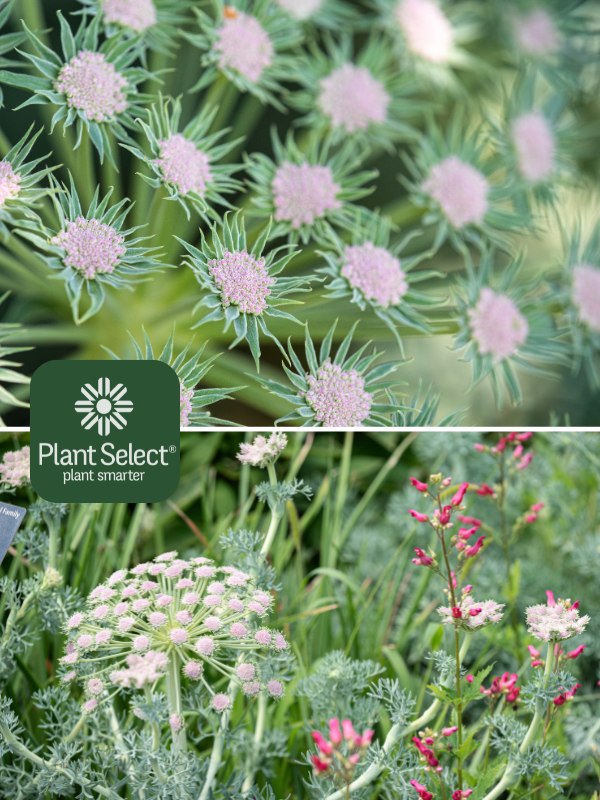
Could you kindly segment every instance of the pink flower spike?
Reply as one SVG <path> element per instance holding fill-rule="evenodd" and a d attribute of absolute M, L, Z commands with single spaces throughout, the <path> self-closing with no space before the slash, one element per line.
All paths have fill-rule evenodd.
<path fill-rule="evenodd" d="M 336 717 L 329 720 L 329 737 L 331 742 L 335 745 L 341 744 L 343 737 L 339 721 Z"/>
<path fill-rule="evenodd" d="M 411 516 L 419 522 L 424 523 L 429 521 L 428 515 L 417 511 L 411 508 L 408 512 Z"/>
<path fill-rule="evenodd" d="M 450 502 L 453 507 L 457 507 L 462 503 L 467 490 L 470 484 L 466 482 L 462 483 L 458 490 L 452 498 Z"/>
<path fill-rule="evenodd" d="M 426 493 L 428 490 L 428 484 L 424 483 L 413 477 L 410 477 L 410 482 L 414 488 L 415 488 L 420 492 Z"/>
<path fill-rule="evenodd" d="M 575 659 L 579 657 L 585 650 L 586 646 L 582 644 L 567 653 L 566 654 L 566 658 L 571 659 Z"/>

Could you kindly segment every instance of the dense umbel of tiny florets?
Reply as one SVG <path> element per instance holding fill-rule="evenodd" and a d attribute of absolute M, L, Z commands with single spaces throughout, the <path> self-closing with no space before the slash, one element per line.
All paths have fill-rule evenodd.
<path fill-rule="evenodd" d="M 512 123 L 512 137 L 517 157 L 517 163 L 520 174 L 527 182 L 536 183 L 548 180 L 554 171 L 555 155 L 555 138 L 550 124 L 543 114 L 536 112 L 530 112 L 520 116 Z"/>
<path fill-rule="evenodd" d="M 505 295 L 496 293 L 485 287 L 481 292 L 475 308 L 468 310 L 472 336 L 481 355 L 489 355 L 498 362 L 514 355 L 527 339 L 529 329 L 527 321 L 511 298 Z"/>
<path fill-rule="evenodd" d="M 500 622 L 503 615 L 504 604 L 500 604 L 493 600 L 476 601 L 468 594 L 463 594 L 458 605 L 454 607 L 441 607 L 437 609 L 442 619 L 442 624 L 454 624 L 469 629 L 476 629 L 491 624 Z"/>
<path fill-rule="evenodd" d="M 593 331 L 600 332 L 600 268 L 590 264 L 583 263 L 573 267 L 573 281 L 572 298 L 582 322 L 589 326 Z"/>
<path fill-rule="evenodd" d="M 320 367 L 316 376 L 310 375 L 305 376 L 310 389 L 306 392 L 305 399 L 314 412 L 315 420 L 329 427 L 353 427 L 361 425 L 369 415 L 373 400 L 372 395 L 365 390 L 365 382 L 362 376 L 354 369 L 344 370 L 338 365 L 327 361 Z"/>
<path fill-rule="evenodd" d="M 28 445 L 18 450 L 5 453 L 0 466 L 0 482 L 15 488 L 22 486 L 30 482 L 30 449 Z"/>
<path fill-rule="evenodd" d="M 287 438 L 285 434 L 274 432 L 268 438 L 263 435 L 259 435 L 251 442 L 245 442 L 240 445 L 240 450 L 237 457 L 240 462 L 260 467 L 264 467 L 276 460 L 286 447 L 287 443 Z"/>
<path fill-rule="evenodd" d="M 385 308 L 398 304 L 409 288 L 405 274 L 401 268 L 400 261 L 386 249 L 369 242 L 359 245 L 347 246 L 344 251 L 341 273 L 346 279 L 351 287 L 359 290 L 367 300 L 372 301 Z"/>
<path fill-rule="evenodd" d="M 269 275 L 264 258 L 256 258 L 245 251 L 232 252 L 225 251 L 222 258 L 209 260 L 208 265 L 211 274 L 220 293 L 222 305 L 226 307 L 232 305 L 238 306 L 241 312 L 257 315 L 261 314 L 267 307 L 267 299 L 271 293 L 271 288 L 275 282 L 275 278 Z"/>
<path fill-rule="evenodd" d="M 169 665 L 175 663 L 185 679 L 200 683 L 206 692 L 207 704 L 218 713 L 227 710 L 231 703 L 230 695 L 217 691 L 213 684 L 225 676 L 250 697 L 262 693 L 278 698 L 283 692 L 283 684 L 272 677 L 270 669 L 263 676 L 263 668 L 270 651 L 283 651 L 289 646 L 282 634 L 265 626 L 263 622 L 273 603 L 273 595 L 257 589 L 249 574 L 234 567 L 219 567 L 206 557 L 180 559 L 175 552 L 167 552 L 130 570 L 118 570 L 89 594 L 85 610 L 72 615 L 66 625 L 69 637 L 62 663 L 70 668 L 69 679 L 81 679 L 92 703 L 89 710 L 116 688 L 127 687 L 142 688 L 159 682 Z"/>
<path fill-rule="evenodd" d="M 4 206 L 7 200 L 14 199 L 19 193 L 21 180 L 19 175 L 15 172 L 11 164 L 7 161 L 0 161 L 0 209 Z"/>
<path fill-rule="evenodd" d="M 403 33 L 408 50 L 416 56 L 432 63 L 439 64 L 447 62 L 452 52 L 454 36 L 452 27 L 436 0 L 399 0 L 395 10 L 395 18 Z"/>
<path fill-rule="evenodd" d="M 544 9 L 540 7 L 523 14 L 515 15 L 513 22 L 515 39 L 522 53 L 529 56 L 546 57 L 555 54 L 560 46 L 561 35 L 551 15 Z"/>
<path fill-rule="evenodd" d="M 87 219 L 79 217 L 74 221 L 69 221 L 64 229 L 51 239 L 51 243 L 63 249 L 63 263 L 80 273 L 87 279 L 93 279 L 97 274 L 112 273 L 125 253 L 124 237 L 113 227 L 96 219 Z"/>
<path fill-rule="evenodd" d="M 254 16 L 241 12 L 227 6 L 226 13 L 222 26 L 218 30 L 216 49 L 219 54 L 219 63 L 222 68 L 228 68 L 237 72 L 252 83 L 257 83 L 260 79 L 264 70 L 271 65 L 274 53 L 273 45 L 267 32 Z"/>
<path fill-rule="evenodd" d="M 448 221 L 454 228 L 460 229 L 470 224 L 481 224 L 488 210 L 488 200 L 489 186 L 485 176 L 474 167 L 455 156 L 449 156 L 433 166 L 423 184 L 423 189 L 431 198 L 437 202 Z"/>
<path fill-rule="evenodd" d="M 272 185 L 276 220 L 289 222 L 294 229 L 300 228 L 303 224 L 310 225 L 328 212 L 340 208 L 341 204 L 337 197 L 341 187 L 335 182 L 331 167 L 304 163 L 300 165 L 285 162 L 277 169 Z"/>
<path fill-rule="evenodd" d="M 81 51 L 61 68 L 55 86 L 56 90 L 65 95 L 69 106 L 84 114 L 91 121 L 104 122 L 113 118 L 127 108 L 127 81 L 106 58 L 103 54 L 89 51 Z"/>
<path fill-rule="evenodd" d="M 194 143 L 180 134 L 174 134 L 159 142 L 160 150 L 156 164 L 160 169 L 165 181 L 175 186 L 180 194 L 186 195 L 193 191 L 202 197 L 206 193 L 207 184 L 212 180 L 212 175 L 208 156 L 196 147 Z"/>
<path fill-rule="evenodd" d="M 157 21 L 157 15 L 153 0 L 102 0 L 102 8 L 106 22 L 120 25 L 131 29 L 139 33 L 144 31 L 155 24 Z"/>
<path fill-rule="evenodd" d="M 573 603 L 569 600 L 555 599 L 552 593 L 548 592 L 548 599 L 546 604 L 540 604 L 529 607 L 526 611 L 526 620 L 529 633 L 536 638 L 543 641 L 556 641 L 568 639 L 583 633 L 590 619 L 588 615 L 580 616 L 577 603 Z"/>
<path fill-rule="evenodd" d="M 390 99 L 382 83 L 374 77 L 367 68 L 347 63 L 338 68 L 320 82 L 319 106 L 334 127 L 338 127 L 349 133 L 365 130 L 372 124 L 385 122 Z"/>

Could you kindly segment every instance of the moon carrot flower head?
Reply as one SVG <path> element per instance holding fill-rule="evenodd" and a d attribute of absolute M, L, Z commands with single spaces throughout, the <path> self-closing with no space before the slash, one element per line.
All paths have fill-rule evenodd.
<path fill-rule="evenodd" d="M 178 33 L 185 20 L 185 0 L 80 0 L 86 13 L 100 20 L 107 37 L 138 39 L 147 50 L 165 53 L 171 52 Z"/>

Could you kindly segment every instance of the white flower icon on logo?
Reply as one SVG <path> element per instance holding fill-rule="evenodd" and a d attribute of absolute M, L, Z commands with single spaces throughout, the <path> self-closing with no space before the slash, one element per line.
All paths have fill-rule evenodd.
<path fill-rule="evenodd" d="M 82 427 L 88 430 L 96 426 L 99 436 L 108 436 L 112 427 L 121 430 L 127 425 L 127 420 L 124 415 L 130 413 L 133 409 L 133 402 L 123 398 L 129 390 L 121 383 L 117 383 L 113 388 L 109 378 L 100 378 L 96 387 L 89 383 L 81 387 L 81 392 L 86 399 L 75 401 L 75 412 L 84 415 L 81 420 Z"/>

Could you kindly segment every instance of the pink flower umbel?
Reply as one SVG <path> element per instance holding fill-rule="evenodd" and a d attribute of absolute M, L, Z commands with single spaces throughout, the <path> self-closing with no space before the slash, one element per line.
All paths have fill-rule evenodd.
<path fill-rule="evenodd" d="M 366 67 L 347 63 L 336 69 L 321 81 L 318 102 L 321 109 L 330 120 L 332 126 L 341 128 L 348 133 L 365 130 L 372 124 L 385 122 L 390 101 L 390 97 L 382 83 L 374 77 Z"/>
<path fill-rule="evenodd" d="M 107 23 L 120 25 L 140 33 L 157 23 L 157 15 L 153 0 L 102 0 L 102 9 L 104 18 Z"/>
<path fill-rule="evenodd" d="M 347 246 L 344 255 L 345 262 L 341 269 L 341 273 L 352 287 L 357 289 L 369 300 L 373 301 L 384 308 L 398 304 L 409 289 L 405 274 L 401 268 L 400 261 L 384 248 L 376 246 L 369 241 L 362 245 Z"/>
<path fill-rule="evenodd" d="M 270 463 L 275 462 L 287 445 L 287 436 L 282 433 L 272 433 L 268 438 L 263 435 L 258 435 L 251 443 L 247 442 L 241 444 L 239 450 L 237 457 L 240 462 L 254 466 L 265 467 Z"/>
<path fill-rule="evenodd" d="M 70 267 L 89 280 L 94 279 L 97 274 L 109 274 L 113 272 L 126 252 L 125 239 L 115 228 L 96 219 L 89 219 L 79 216 L 73 221 L 68 222 L 65 229 L 50 240 L 51 244 L 58 246 L 64 251 L 63 260 L 65 265 Z"/>
<path fill-rule="evenodd" d="M 451 57 L 454 41 L 453 27 L 436 0 L 399 0 L 394 12 L 395 18 L 401 30 L 408 49 L 412 54 L 434 64 L 442 64 L 447 62 Z"/>
<path fill-rule="evenodd" d="M 255 83 L 259 81 L 264 70 L 272 64 L 274 49 L 268 33 L 254 16 L 237 10 L 230 6 L 226 6 L 222 25 L 217 32 L 218 37 L 216 47 L 219 57 L 219 64 L 222 69 L 230 69 L 238 72 L 250 82 Z"/>
<path fill-rule="evenodd" d="M 454 624 L 469 630 L 478 629 L 488 625 L 500 622 L 503 615 L 504 604 L 500 604 L 493 600 L 475 601 L 470 594 L 463 590 L 459 603 L 456 607 L 439 607 L 437 610 L 441 617 L 443 624 Z"/>
<path fill-rule="evenodd" d="M 579 616 L 578 603 L 573 603 L 569 600 L 554 600 L 553 594 L 549 592 L 547 603 L 532 606 L 526 609 L 526 620 L 529 633 L 540 641 L 553 642 L 569 639 L 584 632 L 590 620 L 588 615 Z"/>
<path fill-rule="evenodd" d="M 520 115 L 512 124 L 512 141 L 516 152 L 518 169 L 525 181 L 533 184 L 543 182 L 550 179 L 555 168 L 555 158 L 556 146 L 555 137 L 550 123 L 542 113 L 536 112 L 531 112 Z"/>
<path fill-rule="evenodd" d="M 18 450 L 5 452 L 0 465 L 0 482 L 14 488 L 18 488 L 29 483 L 30 479 L 30 449 L 28 445 Z"/>
<path fill-rule="evenodd" d="M 180 194 L 185 196 L 191 192 L 195 192 L 201 197 L 205 196 L 207 185 L 213 177 L 208 156 L 203 152 L 191 141 L 181 134 L 174 134 L 166 139 L 159 141 L 160 153 L 156 163 L 162 174 L 165 181 L 174 185 Z"/>
<path fill-rule="evenodd" d="M 470 164 L 453 155 L 451 155 L 433 166 L 423 184 L 422 188 L 439 206 L 450 224 L 456 229 L 460 229 L 468 225 L 479 225 L 483 222 L 489 207 L 488 201 L 489 185 L 487 180 L 482 173 Z"/>
<path fill-rule="evenodd" d="M 0 161 L 0 209 L 4 206 L 7 200 L 11 200 L 18 196 L 20 190 L 21 180 L 20 176 L 15 172 L 11 164 L 7 161 Z"/>
<path fill-rule="evenodd" d="M 344 370 L 337 364 L 327 361 L 320 367 L 316 376 L 307 375 L 306 379 L 309 388 L 305 396 L 307 402 L 314 412 L 316 421 L 328 427 L 356 427 L 361 425 L 369 415 L 373 401 L 371 394 L 365 390 L 365 382 L 362 376 L 355 370 Z"/>
<path fill-rule="evenodd" d="M 240 312 L 257 315 L 262 313 L 267 307 L 267 299 L 271 293 L 271 288 L 275 282 L 275 278 L 270 275 L 265 266 L 265 259 L 254 257 L 244 250 L 239 252 L 230 252 L 226 250 L 221 259 L 214 259 L 208 262 L 208 267 L 217 287 L 220 291 L 222 306 L 227 307 L 233 304 L 239 307 Z"/>
<path fill-rule="evenodd" d="M 289 222 L 293 229 L 298 229 L 303 225 L 312 225 L 316 219 L 323 217 L 327 211 L 339 209 L 341 204 L 337 197 L 341 187 L 335 182 L 331 169 L 327 166 L 313 165 L 308 163 L 296 164 L 285 162 L 276 171 L 272 185 L 276 220 Z"/>
<path fill-rule="evenodd" d="M 514 37 L 523 54 L 527 56 L 540 57 L 546 57 L 554 55 L 558 50 L 561 44 L 561 35 L 551 15 L 543 7 L 537 7 L 526 13 L 516 16 L 513 22 Z"/>
<path fill-rule="evenodd" d="M 499 362 L 516 354 L 519 348 L 526 342 L 530 330 L 526 319 L 520 312 L 512 299 L 506 295 L 497 293 L 486 287 L 481 290 L 479 298 L 475 307 L 469 310 L 469 319 L 473 338 L 481 355 L 490 355 L 495 362 Z"/>
<path fill-rule="evenodd" d="M 572 299 L 580 320 L 593 331 L 600 333 L 600 267 L 585 263 L 581 263 L 574 266 L 573 271 L 573 278 Z"/>
<path fill-rule="evenodd" d="M 127 94 L 128 82 L 106 58 L 102 53 L 82 50 L 61 69 L 55 84 L 56 91 L 65 95 L 68 105 L 86 115 L 88 119 L 97 122 L 104 122 L 113 118 L 127 109 Z"/>

